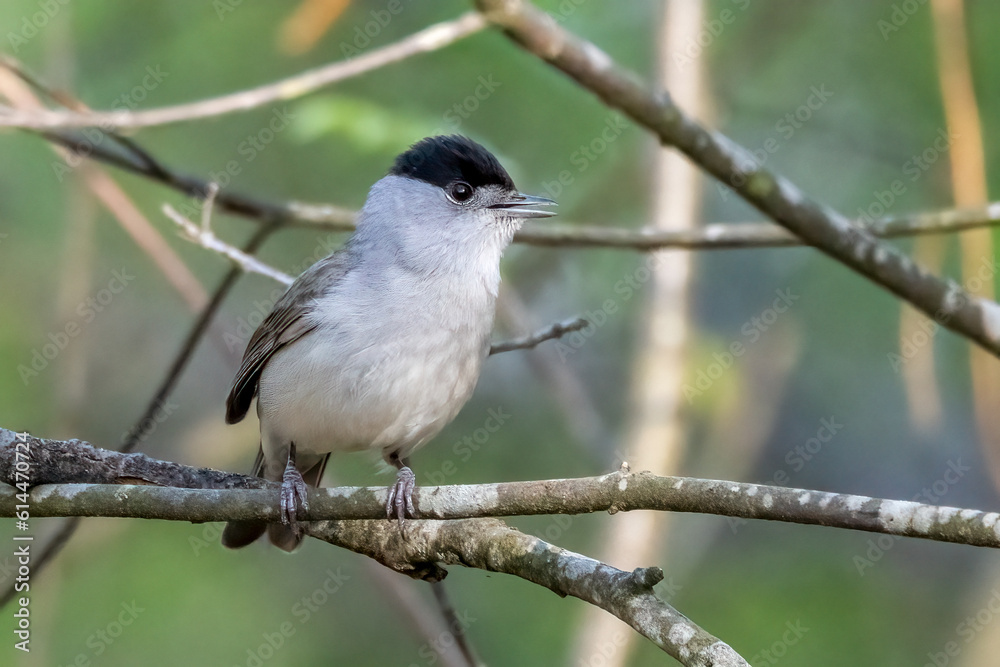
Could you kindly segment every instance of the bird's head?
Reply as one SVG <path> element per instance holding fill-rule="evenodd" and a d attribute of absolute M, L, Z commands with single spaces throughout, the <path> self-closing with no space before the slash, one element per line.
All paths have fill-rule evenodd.
<path fill-rule="evenodd" d="M 546 208 L 555 204 L 553 200 L 524 194 L 518 191 L 508 173 L 493 154 L 479 144 L 463 136 L 449 135 L 423 139 L 398 156 L 388 175 L 373 186 L 359 222 L 359 231 L 397 239 L 403 252 L 429 253 L 428 259 L 441 253 L 450 253 L 459 258 L 470 254 L 496 256 L 508 245 L 525 219 L 553 216 L 554 212 Z"/>

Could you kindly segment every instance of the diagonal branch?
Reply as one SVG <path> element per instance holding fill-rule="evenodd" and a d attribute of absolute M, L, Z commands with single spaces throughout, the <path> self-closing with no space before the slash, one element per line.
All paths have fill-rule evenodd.
<path fill-rule="evenodd" d="M 470 12 L 454 20 L 431 26 L 395 43 L 349 59 L 311 70 L 259 87 L 197 102 L 135 112 L 127 110 L 84 112 L 72 111 L 22 111 L 0 106 L 0 127 L 42 130 L 66 128 L 99 127 L 106 131 L 157 126 L 245 111 L 271 103 L 298 98 L 317 89 L 405 59 L 415 55 L 440 49 L 481 30 L 485 24 L 479 13 Z"/>
<path fill-rule="evenodd" d="M 803 240 L 920 309 L 938 323 L 975 342 L 995 355 L 1000 355 L 1000 306 L 991 301 L 974 296 L 952 281 L 937 278 L 890 245 L 878 241 L 875 236 L 835 210 L 811 200 L 794 183 L 759 166 L 748 151 L 720 133 L 706 129 L 679 109 L 666 93 L 652 93 L 633 74 L 618 67 L 610 57 L 594 45 L 564 30 L 554 19 L 523 0 L 476 0 L 477 7 L 516 44 L 558 69 L 602 100 L 608 106 L 619 110 L 658 136 L 663 144 L 674 146 L 707 172 L 731 188 L 753 206 Z"/>
<path fill-rule="evenodd" d="M 413 577 L 434 579 L 446 574 L 437 563 L 454 564 L 513 575 L 548 588 L 562 597 L 572 596 L 599 607 L 621 619 L 684 665 L 704 667 L 748 667 L 748 663 L 729 646 L 698 626 L 656 595 L 653 587 L 663 579 L 663 572 L 654 566 L 626 572 L 520 532 L 495 519 L 469 519 L 457 521 L 409 521 L 405 537 L 393 522 L 382 520 L 365 521 L 325 521 L 309 525 L 307 531 L 311 536 L 368 556 L 393 569 Z"/>

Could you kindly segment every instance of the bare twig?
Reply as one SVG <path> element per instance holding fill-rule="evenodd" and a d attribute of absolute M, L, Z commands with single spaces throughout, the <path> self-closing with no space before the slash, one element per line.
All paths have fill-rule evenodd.
<path fill-rule="evenodd" d="M 435 600 L 448 628 L 455 640 L 460 653 L 469 667 L 479 667 L 483 664 L 478 659 L 469 639 L 466 626 L 456 612 L 454 606 L 443 581 L 432 581 L 430 583 Z"/>
<path fill-rule="evenodd" d="M 218 189 L 217 187 L 209 189 L 209 195 L 203 204 L 202 220 L 200 226 L 187 219 L 168 204 L 163 205 L 162 210 L 167 216 L 182 228 L 188 239 L 204 248 L 220 254 L 226 257 L 236 264 L 242 271 L 256 273 L 269 277 L 287 286 L 295 282 L 293 277 L 272 267 L 249 254 L 219 239 L 212 231 L 210 225 L 210 214 L 213 202 Z"/>
<path fill-rule="evenodd" d="M 36 130 L 48 130 L 64 128 L 99 127 L 106 131 L 157 126 L 250 110 L 268 104 L 297 98 L 323 87 L 405 59 L 415 55 L 440 49 L 481 30 L 485 24 L 479 13 L 470 12 L 454 20 L 431 26 L 395 43 L 349 59 L 311 70 L 259 87 L 197 102 L 135 112 L 127 110 L 83 112 L 73 111 L 22 111 L 0 106 L 0 127 L 11 127 Z"/>
<path fill-rule="evenodd" d="M 559 338 L 569 333 L 581 330 L 590 324 L 585 318 L 575 318 L 553 324 L 532 334 L 519 338 L 493 344 L 490 350 L 491 355 L 519 349 L 527 349 L 536 347 L 541 343 L 553 339 Z"/>
<path fill-rule="evenodd" d="M 699 250 L 711 250 L 765 247 L 800 247 L 806 244 L 792 233 L 772 223 L 758 222 L 738 223 L 711 223 L 695 229 L 677 230 L 662 230 L 647 228 L 637 230 L 609 227 L 562 224 L 546 224 L 523 228 L 515 237 L 515 241 L 529 245 L 551 247 L 614 248 L 644 251 L 672 248 Z M 883 238 L 897 238 L 960 232 L 972 229 L 994 226 L 1000 223 L 1000 201 L 981 207 L 946 210 L 888 217 L 877 220 L 865 229 L 875 236 Z"/>
<path fill-rule="evenodd" d="M 84 182 L 97 199 L 108 209 L 122 228 L 163 273 L 167 280 L 179 293 L 189 307 L 197 312 L 209 300 L 205 289 L 177 254 L 150 223 L 123 189 L 102 169 L 88 165 L 79 172 Z M 13 106 L 24 109 L 35 110 L 42 108 L 42 103 L 31 89 L 36 88 L 49 98 L 56 98 L 57 93 L 22 68 L 20 63 L 6 55 L 0 60 L 16 77 L 3 72 L 7 76 L 0 76 L 0 97 L 8 98 Z M 53 151 L 65 162 L 72 163 L 74 157 L 70 150 L 52 144 Z M 82 104 L 65 93 L 60 93 L 57 98 L 75 108 L 83 108 Z"/>
<path fill-rule="evenodd" d="M 76 131 L 52 131 L 39 134 L 48 140 L 69 149 L 78 155 L 92 158 L 154 181 L 197 199 L 203 199 L 207 196 L 211 181 L 181 173 L 165 165 L 134 141 L 115 135 L 109 135 L 115 141 L 95 143 Z M 313 205 L 295 201 L 272 202 L 249 195 L 221 189 L 216 198 L 216 205 L 222 211 L 257 221 L 289 224 L 296 222 L 305 226 L 317 226 L 334 231 L 351 231 L 354 227 L 355 213 L 348 209 L 328 204 Z"/>
<path fill-rule="evenodd" d="M 200 226 L 183 216 L 169 205 L 163 205 L 163 212 L 183 229 L 188 239 L 211 251 L 221 254 L 235 263 L 240 270 L 255 273 L 269 277 L 287 286 L 295 282 L 293 277 L 259 260 L 255 257 L 219 239 L 212 231 L 210 225 L 210 215 L 211 207 L 218 190 L 211 183 L 208 195 L 203 206 Z M 514 350 L 533 348 L 546 341 L 559 338 L 569 333 L 580 330 L 588 326 L 589 322 L 583 318 L 576 318 L 553 324 L 527 336 L 509 341 L 495 343 L 491 348 L 490 354 L 497 354 Z"/>
<path fill-rule="evenodd" d="M 666 94 L 655 94 L 638 81 L 632 73 L 620 69 L 605 52 L 563 29 L 554 19 L 523 0 L 476 0 L 477 7 L 521 47 L 562 71 L 609 106 L 618 109 L 655 134 L 664 144 L 674 146 L 759 210 L 803 240 L 920 309 L 946 327 L 1000 356 L 1000 305 L 974 296 L 953 281 L 939 279 L 835 210 L 810 200 L 795 184 L 762 168 L 749 152 L 720 133 L 706 129 L 679 109 Z"/>
<path fill-rule="evenodd" d="M 696 230 L 671 231 L 647 229 L 632 230 L 619 228 L 563 224 L 538 225 L 524 228 L 515 236 L 515 242 L 536 246 L 553 247 L 613 248 L 646 251 L 669 248 L 682 248 L 703 250 L 741 248 L 803 246 L 803 242 L 785 229 L 771 223 L 748 222 L 744 223 L 713 223 Z M 210 181 L 177 172 L 159 162 L 132 140 L 126 140 L 126 152 L 102 144 L 94 145 L 81 136 L 65 132 L 52 132 L 41 136 L 81 154 L 158 182 L 193 197 L 202 198 L 206 196 Z M 217 206 L 225 212 L 255 220 L 278 221 L 286 224 L 339 231 L 353 230 L 355 212 L 331 204 L 309 204 L 295 201 L 274 202 L 222 189 L 217 198 Z M 1000 201 L 981 207 L 927 212 L 887 217 L 875 221 L 868 229 L 873 235 L 885 238 L 898 238 L 929 234 L 944 234 L 1000 225 Z"/>
<path fill-rule="evenodd" d="M 802 247 L 804 243 L 788 231 L 772 223 L 759 222 L 709 224 L 695 230 L 672 231 L 648 229 L 635 230 L 618 228 L 564 224 L 535 225 L 519 230 L 514 242 L 543 247 L 590 248 L 610 248 L 643 251 L 671 248 L 702 250 L 766 247 Z M 210 181 L 178 172 L 164 165 L 133 141 L 116 137 L 124 151 L 104 144 L 93 144 L 83 137 L 70 132 L 46 132 L 41 136 L 73 151 L 149 179 L 193 197 L 203 199 L 206 195 Z M 337 231 L 351 231 L 354 227 L 355 212 L 330 204 L 309 204 L 295 201 L 275 202 L 223 189 L 218 195 L 216 204 L 220 210 L 254 220 L 278 221 L 283 224 Z M 897 238 L 921 235 L 954 233 L 972 229 L 997 226 L 1000 222 L 1000 201 L 983 207 L 937 211 L 887 217 L 875 221 L 868 229 L 873 235 L 885 238 Z"/>
<path fill-rule="evenodd" d="M 225 276 L 216 289 L 207 305 L 202 311 L 189 332 L 160 385 L 141 416 L 123 440 L 121 452 L 130 452 L 147 437 L 149 430 L 155 422 L 153 418 L 166 402 L 191 358 L 199 342 L 208 329 L 214 316 L 243 272 L 239 267 L 233 267 Z M 255 252 L 277 228 L 275 224 L 269 224 L 258 229 L 243 247 L 247 254 Z"/>

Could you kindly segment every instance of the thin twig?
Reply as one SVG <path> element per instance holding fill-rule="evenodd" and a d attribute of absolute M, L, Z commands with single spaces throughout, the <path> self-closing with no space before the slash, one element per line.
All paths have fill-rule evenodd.
<path fill-rule="evenodd" d="M 287 286 L 294 282 L 294 278 L 218 238 L 210 228 L 210 210 L 218 190 L 210 183 L 209 194 L 204 201 L 200 226 L 183 216 L 169 205 L 163 205 L 163 212 L 183 229 L 188 239 L 211 251 L 218 253 L 229 259 L 242 271 L 256 273 L 273 279 Z M 514 350 L 535 348 L 542 343 L 588 327 L 589 323 L 585 318 L 575 318 L 550 325 L 536 332 L 518 339 L 496 343 L 491 347 L 490 354 L 497 354 Z"/>
<path fill-rule="evenodd" d="M 293 277 L 272 267 L 249 254 L 219 239 L 212 231 L 210 225 L 210 214 L 213 200 L 218 191 L 217 187 L 210 187 L 209 194 L 203 204 L 201 226 L 187 219 L 168 204 L 164 204 L 162 209 L 165 214 L 183 229 L 187 238 L 204 248 L 225 256 L 238 266 L 242 271 L 255 273 L 269 277 L 287 286 L 291 285 L 295 281 Z"/>
<path fill-rule="evenodd" d="M 569 333 L 581 330 L 590 325 L 589 321 L 581 317 L 580 317 L 553 324 L 529 335 L 519 338 L 507 341 L 495 343 L 491 346 L 490 355 L 516 350 L 533 348 L 548 340 L 560 338 Z"/>
<path fill-rule="evenodd" d="M 454 638 L 461 654 L 470 667 L 478 667 L 482 664 L 478 659 L 468 637 L 467 626 L 457 614 L 443 580 L 429 582 L 438 607 L 445 621 L 446 625 Z"/>
<path fill-rule="evenodd" d="M 154 417 L 166 402 L 179 380 L 180 376 L 190 360 L 199 342 L 209 327 L 214 316 L 231 290 L 243 273 L 241 268 L 233 267 L 224 277 L 212 295 L 211 300 L 195 321 L 160 385 L 144 411 L 124 440 L 121 448 L 121 452 L 130 452 L 147 437 L 149 430 L 155 422 Z M 264 226 L 257 230 L 244 246 L 245 253 L 256 252 L 268 237 L 277 230 L 277 226 L 273 224 Z"/>
<path fill-rule="evenodd" d="M 486 24 L 478 13 L 470 12 L 454 20 L 433 25 L 395 43 L 369 52 L 348 60 L 340 61 L 255 88 L 197 102 L 140 111 L 123 110 L 82 112 L 72 111 L 21 111 L 0 105 L 0 127 L 42 130 L 66 128 L 99 127 L 106 131 L 141 128 L 201 119 L 250 110 L 271 103 L 295 99 L 323 87 L 423 53 L 438 50 L 481 30 Z"/>
<path fill-rule="evenodd" d="M 802 240 L 775 224 L 765 222 L 710 223 L 696 230 L 671 231 L 562 224 L 536 225 L 520 229 L 514 240 L 518 243 L 545 247 L 626 249 L 646 252 L 671 248 L 698 250 L 804 246 Z M 192 197 L 204 199 L 211 181 L 178 172 L 166 166 L 132 140 L 121 142 L 126 153 L 104 144 L 94 144 L 80 135 L 69 132 L 47 132 L 40 135 L 81 155 L 95 159 L 157 182 Z M 356 212 L 331 204 L 309 204 L 295 201 L 275 202 L 228 190 L 221 190 L 217 198 L 217 207 L 228 213 L 259 221 L 279 221 L 283 224 L 334 231 L 352 231 Z M 945 210 L 887 217 L 875 221 L 867 230 L 876 236 L 890 238 L 908 237 L 926 234 L 945 234 L 1000 225 L 1000 201 L 983 207 Z"/>

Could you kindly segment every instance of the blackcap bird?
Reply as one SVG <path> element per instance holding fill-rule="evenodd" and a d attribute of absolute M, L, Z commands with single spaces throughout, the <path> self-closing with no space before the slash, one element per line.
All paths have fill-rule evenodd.
<path fill-rule="evenodd" d="M 331 451 L 378 450 L 398 471 L 386 508 L 387 517 L 415 516 L 412 498 L 415 479 L 407 458 L 450 423 L 473 392 L 488 352 L 500 279 L 499 260 L 524 220 L 550 216 L 553 200 L 521 194 L 497 159 L 482 146 L 462 136 L 436 136 L 422 140 L 397 157 L 389 173 L 373 185 L 357 222 L 357 229 L 343 247 L 310 267 L 291 286 L 251 337 L 227 400 L 227 423 L 242 421 L 256 395 L 261 438 L 253 474 L 281 483 L 279 523 L 237 520 L 226 525 L 221 542 L 230 549 L 245 546 L 267 531 L 272 544 L 291 552 L 302 540 L 295 514 L 307 505 L 307 485 L 318 486 Z"/>

